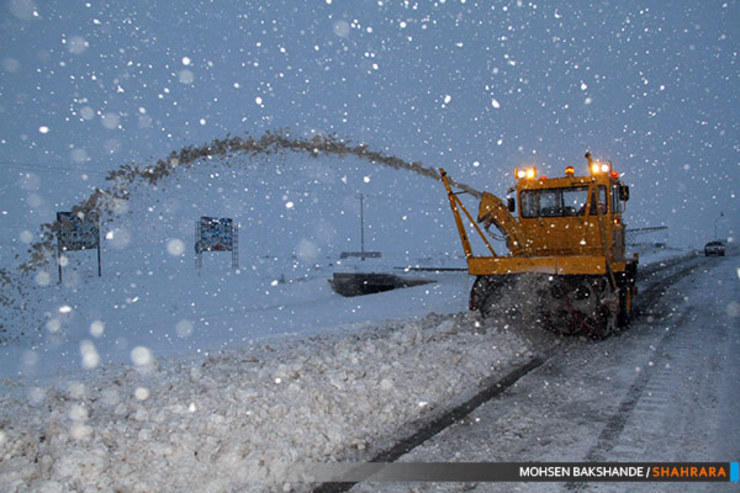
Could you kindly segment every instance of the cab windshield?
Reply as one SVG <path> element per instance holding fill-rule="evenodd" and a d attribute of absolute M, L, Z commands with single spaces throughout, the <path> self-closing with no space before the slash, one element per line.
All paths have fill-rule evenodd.
<path fill-rule="evenodd" d="M 522 216 L 526 218 L 547 217 L 564 217 L 584 215 L 588 198 L 589 186 L 580 186 L 578 187 L 537 190 L 524 190 L 520 194 Z M 599 199 L 603 209 L 607 205 L 605 187 L 599 186 Z M 597 214 L 595 202 L 593 199 L 589 214 L 593 215 Z"/>

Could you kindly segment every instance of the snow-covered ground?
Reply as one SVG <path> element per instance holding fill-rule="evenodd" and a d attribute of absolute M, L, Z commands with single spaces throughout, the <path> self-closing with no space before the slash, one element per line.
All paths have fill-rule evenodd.
<path fill-rule="evenodd" d="M 4 491 L 62 491 L 86 488 L 131 491 L 217 491 L 265 489 L 264 481 L 280 483 L 287 467 L 296 462 L 366 460 L 412 429 L 477 391 L 482 383 L 530 359 L 543 345 L 564 343 L 559 339 L 534 330 L 492 325 L 464 311 L 469 280 L 465 272 L 430 273 L 436 283 L 356 298 L 343 298 L 330 291 L 325 277 L 292 283 L 275 283 L 274 297 L 284 292 L 285 303 L 232 315 L 233 327 L 273 324 L 279 331 L 251 339 L 226 329 L 200 334 L 176 327 L 168 338 L 145 339 L 152 325 L 142 325 L 136 316 L 120 326 L 107 324 L 102 331 L 129 361 L 117 361 L 94 334 L 62 330 L 48 334 L 47 345 L 27 349 L 20 354 L 23 377 L 6 376 L 0 410 L 0 484 Z M 658 261 L 683 252 L 644 249 L 643 262 Z M 6 346 L 4 359 L 18 355 L 19 346 Z M 140 340 L 166 340 L 165 347 L 142 344 Z M 118 295 L 113 288 L 100 294 Z"/>
<path fill-rule="evenodd" d="M 360 160 L 327 157 L 317 160 L 290 152 L 275 163 L 234 158 L 204 161 L 189 169 L 180 168 L 154 188 L 143 180 L 127 185 L 128 200 L 116 200 L 102 228 L 102 277 L 98 277 L 95 252 L 67 252 L 60 285 L 54 261 L 20 280 L 15 310 L 5 307 L 0 318 L 0 376 L 45 376 L 61 370 L 90 369 L 109 362 L 131 362 L 131 351 L 143 346 L 157 359 L 185 352 L 201 353 L 291 334 L 331 331 L 335 327 L 380 320 L 423 316 L 429 312 L 454 313 L 466 307 L 467 275 L 447 273 L 437 276 L 441 282 L 405 291 L 402 300 L 395 292 L 368 298 L 345 299 L 333 293 L 327 281 L 335 271 L 359 270 L 400 272 L 407 266 L 456 267 L 465 266 L 442 184 L 421 175 L 389 170 Z M 238 269 L 233 269 L 231 252 L 204 253 L 200 270 L 194 265 L 194 222 L 203 216 L 232 218 L 239 224 Z M 364 193 L 365 248 L 382 252 L 381 259 L 340 259 L 343 251 L 360 251 L 360 201 L 357 192 Z M 413 202 L 389 193 L 395 187 L 427 192 Z M 421 278 L 432 274 L 418 272 L 405 275 Z M 410 233 L 418 229 L 427 231 L 423 236 Z"/>
<path fill-rule="evenodd" d="M 686 265 L 695 266 L 673 284 L 657 283 L 661 295 L 624 333 L 600 342 L 574 340 L 498 398 L 481 406 L 466 418 L 400 459 L 412 462 L 685 462 L 736 461 L 740 454 L 740 396 L 736 390 L 740 371 L 740 265 L 737 256 L 725 259 L 694 259 L 667 269 L 676 273 Z M 567 487 L 561 483 L 408 484 L 370 483 L 359 485 L 351 491 L 370 492 L 379 489 L 394 492 L 457 491 L 561 491 L 568 489 L 595 491 L 676 491 L 677 483 L 627 484 L 594 482 Z M 680 491 L 737 491 L 737 484 L 682 483 Z"/>
<path fill-rule="evenodd" d="M 633 195 L 624 218 L 629 227 L 655 231 L 678 251 L 639 245 L 643 267 L 684 254 L 714 238 L 737 238 L 737 90 L 737 1 L 701 4 L 687 0 L 648 7 L 636 0 L 592 5 L 567 2 L 493 4 L 486 2 L 325 2 L 157 1 L 88 2 L 9 0 L 0 9 L 0 150 L 0 490 L 14 491 L 118 490 L 123 491 L 242 490 L 248 478 L 281 478 L 281 465 L 297 460 L 363 460 L 392 440 L 399 427 L 414 427 L 548 345 L 562 342 L 532 328 L 483 323 L 465 311 L 471 279 L 463 272 L 408 271 L 434 283 L 361 298 L 341 298 L 326 283 L 334 271 L 465 266 L 443 186 L 428 173 L 443 166 L 452 177 L 504 197 L 515 167 L 534 165 L 546 176 L 560 175 L 566 166 L 584 167 L 583 152 L 613 161 Z M 69 210 L 90 194 L 110 197 L 111 176 L 139 176 L 120 190 L 103 222 L 102 278 L 93 251 L 63 255 L 63 282 L 57 283 L 57 259 L 24 271 L 51 233 L 55 213 Z M 202 216 L 233 219 L 239 226 L 238 270 L 227 253 L 206 253 L 200 272 L 194 264 L 194 224 Z M 233 149 L 226 142 L 279 135 L 311 145 Z M 361 211 L 367 249 L 384 253 L 380 261 L 344 261 L 341 252 L 359 250 Z M 135 174 L 132 167 L 160 170 Z M 351 138 L 359 152 L 346 152 Z M 716 298 L 702 293 L 706 305 Z"/>
<path fill-rule="evenodd" d="M 564 342 L 534 328 L 485 323 L 465 310 L 471 279 L 464 270 L 403 270 L 407 267 L 461 268 L 466 265 L 457 253 L 460 249 L 441 184 L 418 174 L 379 170 L 375 164 L 340 157 L 307 162 L 288 153 L 276 168 L 230 159 L 178 170 L 155 187 L 135 182 L 126 190 L 131 199 L 115 203 L 103 227 L 102 277 L 98 277 L 94 252 L 67 253 L 61 284 L 50 267 L 38 269 L 33 276 L 21 277 L 23 309 L 3 311 L 5 331 L 0 363 L 0 488 L 4 491 L 120 490 L 125 491 L 233 491 L 281 484 L 291 463 L 370 460 L 375 453 L 477 392 L 482 384 L 531 359 L 540 348 Z M 234 217 L 241 227 L 237 270 L 229 253 L 205 253 L 201 270 L 193 263 L 193 223 L 199 216 Z M 331 291 L 328 281 L 334 271 L 388 272 L 433 281 L 429 284 L 347 299 Z M 366 250 L 382 250 L 380 259 L 341 259 L 341 251 L 358 251 L 359 215 L 357 189 L 365 195 Z M 644 244 L 633 247 L 645 267 L 693 252 Z M 421 192 L 412 204 L 388 193 L 401 185 Z"/>
<path fill-rule="evenodd" d="M 430 315 L 421 319 L 374 325 L 349 332 L 283 340 L 246 350 L 227 350 L 204 357 L 154 361 L 146 351 L 135 355 L 135 366 L 117 366 L 54 381 L 49 387 L 30 386 L 23 400 L 3 398 L 1 420 L 3 424 L 0 476 L 3 491 L 24 491 L 36 488 L 64 491 L 70 488 L 135 491 L 226 491 L 247 489 L 251 483 L 267 479 L 278 481 L 292 462 L 367 459 L 370 451 L 391 442 L 397 429 L 432 413 L 491 374 L 515 364 L 530 355 L 528 346 L 516 333 L 498 337 L 468 315 L 449 317 Z"/>

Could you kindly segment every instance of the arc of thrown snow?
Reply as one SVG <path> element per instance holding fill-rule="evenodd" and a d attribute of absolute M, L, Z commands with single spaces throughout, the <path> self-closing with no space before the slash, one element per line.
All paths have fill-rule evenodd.
<path fill-rule="evenodd" d="M 72 207 L 72 212 L 84 214 L 94 211 L 101 213 L 109 213 L 114 199 L 128 199 L 128 186 L 140 180 L 155 184 L 172 173 L 177 167 L 190 167 L 200 160 L 220 156 L 243 154 L 250 156 L 277 154 L 283 152 L 306 153 L 313 157 L 324 155 L 332 155 L 340 157 L 351 155 L 374 164 L 384 165 L 396 169 L 405 169 L 441 182 L 441 177 L 436 169 L 424 167 L 421 162 L 409 162 L 400 158 L 369 149 L 367 144 L 352 145 L 351 140 L 341 139 L 335 135 L 325 136 L 317 135 L 309 139 L 293 137 L 286 130 L 266 131 L 259 139 L 249 136 L 243 137 L 227 135 L 225 139 L 218 139 L 198 147 L 187 146 L 178 151 L 174 151 L 165 159 L 160 159 L 152 166 L 141 168 L 126 164 L 108 173 L 105 179 L 114 183 L 106 189 L 98 189 L 82 202 Z M 46 263 L 47 253 L 51 252 L 53 240 L 60 227 L 58 222 L 41 224 L 43 239 L 29 248 L 31 259 L 19 267 L 26 271 Z M 461 182 L 450 180 L 452 185 L 480 199 L 483 194 L 474 188 Z"/>

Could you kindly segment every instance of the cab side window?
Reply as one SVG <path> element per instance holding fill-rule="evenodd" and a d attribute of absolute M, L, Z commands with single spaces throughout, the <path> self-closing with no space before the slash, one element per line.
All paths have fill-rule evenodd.
<path fill-rule="evenodd" d="M 610 191 L 611 197 L 612 211 L 615 213 L 619 213 L 623 212 L 625 208 L 624 203 L 620 198 L 620 186 L 616 184 L 612 186 Z"/>

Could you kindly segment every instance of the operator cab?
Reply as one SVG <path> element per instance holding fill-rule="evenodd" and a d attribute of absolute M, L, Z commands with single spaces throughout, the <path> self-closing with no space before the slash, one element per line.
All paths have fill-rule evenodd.
<path fill-rule="evenodd" d="M 599 211 L 596 203 L 600 204 L 602 214 L 612 213 L 619 214 L 625 210 L 625 204 L 629 197 L 629 187 L 621 183 L 618 172 L 612 170 L 612 163 L 593 162 L 589 152 L 585 155 L 589 162 L 590 176 L 574 177 L 574 167 L 566 167 L 564 178 L 549 179 L 543 176 L 538 178 L 536 168 L 532 167 L 514 170 L 518 181 L 516 189 L 510 189 L 510 193 L 516 190 L 520 207 L 519 219 L 563 217 L 597 215 Z M 509 211 L 516 210 L 514 197 L 509 197 L 508 201 Z M 598 194 L 594 191 L 598 189 Z"/>
<path fill-rule="evenodd" d="M 589 174 L 576 177 L 572 166 L 566 167 L 565 176 L 555 178 L 539 177 L 534 167 L 514 170 L 518 179 L 515 191 L 516 200 L 519 204 L 518 219 L 535 254 L 544 256 L 563 255 L 604 255 L 604 240 L 612 245 L 613 252 L 621 260 L 624 256 L 623 249 L 615 245 L 621 245 L 624 228 L 621 217 L 629 196 L 629 188 L 619 180 L 619 173 L 613 170 L 611 162 L 604 163 L 593 161 L 587 152 L 586 156 L 589 166 Z M 509 200 L 509 210 L 513 205 Z"/>

